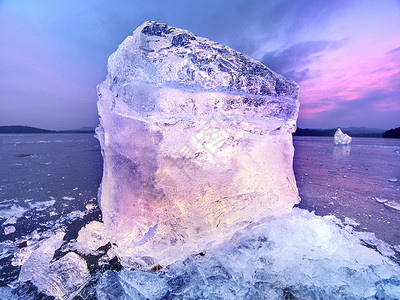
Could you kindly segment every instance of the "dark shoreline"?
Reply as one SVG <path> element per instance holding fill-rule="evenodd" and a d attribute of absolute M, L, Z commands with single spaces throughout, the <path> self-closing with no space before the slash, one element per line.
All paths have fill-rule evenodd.
<path fill-rule="evenodd" d="M 86 128 L 71 130 L 50 130 L 27 126 L 14 125 L 12 126 L 0 126 L 0 134 L 40 134 L 42 133 L 47 134 L 78 133 L 89 133 L 94 134 L 96 129 L 86 129 Z M 385 131 L 383 129 L 381 132 L 374 129 L 365 129 L 361 131 L 358 130 L 354 131 L 350 128 L 349 129 L 343 128 L 342 131 L 352 137 L 364 137 L 387 138 L 400 138 L 400 128 L 393 129 Z M 338 128 L 328 129 L 308 129 L 298 128 L 293 134 L 293 136 L 328 136 L 333 137 L 337 129 Z"/>
<path fill-rule="evenodd" d="M 19 126 L 0 126 L 0 134 L 35 134 L 42 133 L 47 134 L 58 133 L 95 133 L 95 130 L 78 130 L 80 129 L 74 130 L 50 130 L 38 128 L 27 126 L 21 126 L 17 125 Z"/>

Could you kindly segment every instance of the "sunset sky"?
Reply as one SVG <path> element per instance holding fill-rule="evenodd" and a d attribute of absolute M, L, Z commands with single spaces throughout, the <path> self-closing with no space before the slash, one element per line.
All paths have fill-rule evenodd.
<path fill-rule="evenodd" d="M 295 80 L 301 87 L 301 104 L 298 126 L 304 128 L 326 128 L 356 126 L 363 126 L 387 129 L 400 126 L 400 1 L 393 0 L 327 1 L 305 0 L 292 1 L 288 0 L 276 1 L 258 0 L 250 1 L 202 0 L 194 1 L 149 1 L 39 0 L 0 0 L 0 125 L 26 125 L 50 129 L 72 129 L 87 126 L 95 127 L 98 123 L 96 85 L 105 79 L 107 58 L 133 30 L 147 20 L 153 20 L 189 30 L 196 34 L 224 44 L 262 62 L 275 71 Z"/>

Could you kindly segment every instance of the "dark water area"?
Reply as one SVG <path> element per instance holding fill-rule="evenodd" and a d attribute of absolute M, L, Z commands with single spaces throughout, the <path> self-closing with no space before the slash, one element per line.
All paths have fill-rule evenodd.
<path fill-rule="evenodd" d="M 15 282 L 18 278 L 21 262 L 15 261 L 14 255 L 23 244 L 44 239 L 61 229 L 66 232 L 61 250 L 65 252 L 70 251 L 69 246 L 76 238 L 79 230 L 93 220 L 101 220 L 101 214 L 97 204 L 97 191 L 102 175 L 102 159 L 99 144 L 92 134 L 27 134 L 25 135 L 0 135 L 0 287 Z M 354 138 L 350 146 L 335 146 L 331 137 L 294 137 L 295 154 L 294 161 L 294 168 L 300 195 L 302 200 L 298 206 L 321 215 L 332 214 L 341 219 L 350 218 L 360 225 L 355 225 L 359 231 L 374 232 L 378 238 L 392 245 L 400 245 L 400 212 L 387 207 L 383 202 L 400 203 L 400 181 L 395 182 L 392 178 L 400 178 L 400 141 L 391 139 L 367 138 Z M 31 287 L 24 286 L 20 290 L 28 290 L 27 295 L 32 295 Z M 38 294 L 35 298 L 45 297 Z M 62 256 L 59 250 L 56 255 Z"/>

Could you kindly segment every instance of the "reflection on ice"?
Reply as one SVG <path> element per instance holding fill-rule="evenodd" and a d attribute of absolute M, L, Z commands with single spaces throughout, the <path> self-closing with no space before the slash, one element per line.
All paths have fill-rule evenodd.
<path fill-rule="evenodd" d="M 335 159 L 339 159 L 344 158 L 350 156 L 351 146 L 347 145 L 335 145 L 337 146 L 333 147 L 333 156 Z"/>

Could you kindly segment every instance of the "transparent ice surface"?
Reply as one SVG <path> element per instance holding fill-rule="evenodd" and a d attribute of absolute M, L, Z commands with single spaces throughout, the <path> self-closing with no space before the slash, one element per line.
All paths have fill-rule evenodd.
<path fill-rule="evenodd" d="M 8 210 L 8 217 L 1 220 L 0 244 L 1 276 L 0 299 L 48 299 L 45 294 L 40 294 L 34 286 L 28 282 L 16 282 L 20 267 L 41 242 L 63 229 L 66 233 L 63 246 L 54 254 L 53 262 L 70 251 L 76 251 L 75 244 L 79 229 L 94 220 L 100 220 L 99 213 L 93 199 L 100 180 L 99 172 L 102 162 L 97 142 L 89 135 L 52 135 L 28 135 L 22 136 L 0 135 L 3 142 L 0 152 L 1 159 L 0 176 L 0 209 Z M 333 214 L 345 221 L 341 230 L 369 230 L 394 247 L 376 240 L 373 234 L 365 232 L 360 237 L 359 243 L 395 260 L 400 258 L 400 238 L 398 234 L 400 223 L 400 214 L 384 206 L 384 202 L 393 201 L 398 202 L 400 198 L 400 182 L 391 182 L 389 178 L 400 178 L 399 142 L 394 139 L 364 138 L 353 138 L 351 144 L 339 147 L 333 146 L 332 137 L 294 137 L 295 155 L 295 172 L 302 200 L 300 205 L 320 215 Z M 74 291 L 69 298 L 75 299 L 96 299 L 95 281 L 110 265 L 109 261 L 115 256 L 113 249 L 101 248 L 98 258 L 91 255 L 85 257 L 93 275 L 84 289 L 80 290 L 76 297 Z M 255 288 L 262 289 L 263 296 L 255 292 L 250 292 L 247 298 L 260 299 L 293 299 L 290 288 L 273 290 L 268 283 L 257 283 Z M 108 271 L 116 280 L 102 287 L 104 299 L 118 299 L 116 286 L 120 285 L 124 292 L 117 272 Z M 45 210 L 38 211 L 33 207 L 35 203 L 56 199 L 56 203 Z M 174 278 L 169 285 L 180 286 L 183 294 L 187 287 L 185 277 Z M 391 280 L 383 280 L 385 290 L 392 290 L 392 295 L 398 291 L 398 285 Z M 183 265 L 179 262 L 157 272 L 157 276 L 162 272 L 183 266 L 176 274 L 186 274 Z M 24 208 L 23 217 L 16 219 L 10 208 L 14 205 Z M 15 224 L 16 232 L 6 236 L 1 234 L 3 229 L 10 224 Z M 210 250 L 198 255 L 190 256 L 189 262 L 194 258 L 210 258 L 214 253 Z M 166 298 L 180 299 L 184 297 L 177 294 L 177 286 L 172 294 L 169 287 Z M 223 294 L 210 294 L 209 298 L 233 298 L 229 291 Z M 12 156 L 14 153 L 37 153 L 38 158 Z M 169 180 L 163 181 L 164 187 L 173 190 L 177 188 Z M 125 283 L 124 287 L 133 293 L 134 285 Z M 66 195 L 73 196 L 76 200 L 62 200 Z M 119 269 L 118 260 L 114 258 L 114 270 Z M 27 246 L 19 249 L 18 244 L 27 241 Z M 334 294 L 331 299 L 347 299 Z M 318 272 L 311 279 L 318 283 Z M 223 249 L 219 248 L 219 258 L 223 255 Z M 301 257 L 301 261 L 307 260 L 308 254 Z M 390 296 L 382 296 L 377 299 L 390 299 Z M 309 296 L 302 299 L 310 299 L 319 298 Z M 21 185 L 23 177 L 28 179 Z M 38 143 L 45 140 L 52 143 Z M 99 258 L 99 265 L 93 262 Z M 204 293 L 199 286 L 199 294 Z M 152 227 L 158 224 L 156 219 Z M 249 266 L 244 265 L 245 272 Z M 17 162 L 24 166 L 16 166 Z M 54 174 L 48 177 L 48 173 Z"/>
<path fill-rule="evenodd" d="M 396 299 L 400 293 L 400 267 L 394 260 L 393 251 L 381 251 L 382 255 L 376 251 L 361 244 L 363 240 L 369 240 L 372 246 L 383 243 L 367 233 L 356 232 L 332 216 L 326 217 L 319 217 L 305 210 L 295 208 L 290 214 L 275 218 L 269 218 L 257 224 L 253 224 L 241 232 L 236 234 L 228 241 L 209 251 L 191 256 L 183 261 L 176 263 L 153 274 L 137 271 L 106 272 L 96 286 L 98 299 L 110 299 L 110 295 L 104 291 L 111 291 L 113 299 L 332 299 Z"/>
<path fill-rule="evenodd" d="M 292 167 L 293 151 L 291 134 L 295 129 L 299 105 L 298 101 L 299 89 L 296 83 L 277 74 L 258 62 L 234 50 L 184 30 L 153 22 L 146 22 L 128 37 L 109 58 L 107 79 L 98 86 L 100 124 L 97 130 L 104 160 L 104 168 L 100 199 L 104 222 L 114 248 L 125 267 L 149 269 L 158 265 L 164 266 L 219 244 L 247 225 L 269 215 L 278 215 L 288 212 L 299 200 Z"/>
<path fill-rule="evenodd" d="M 39 282 L 37 279 L 34 284 L 42 291 L 48 295 L 53 296 L 57 299 L 68 299 L 72 295 L 80 290 L 87 282 L 90 275 L 88 270 L 86 261 L 77 254 L 73 252 L 69 252 L 61 258 L 48 266 L 46 272 Z"/>
<path fill-rule="evenodd" d="M 374 232 L 378 238 L 392 245 L 400 245 L 400 239 L 399 231 L 400 225 L 400 215 L 383 203 L 388 202 L 399 205 L 400 197 L 400 182 L 393 183 L 389 182 L 388 178 L 400 176 L 400 161 L 396 150 L 400 149 L 400 141 L 395 139 L 373 138 L 354 137 L 350 145 L 335 146 L 331 137 L 294 137 L 295 156 L 294 161 L 294 168 L 301 199 L 299 206 L 312 211 L 319 215 L 327 215 L 331 214 L 343 220 L 347 217 L 352 219 L 359 223 L 358 230 Z"/>
<path fill-rule="evenodd" d="M 65 232 L 59 232 L 49 238 L 40 242 L 34 250 L 29 248 L 22 250 L 19 260 L 22 264 L 19 275 L 19 281 L 30 281 L 42 292 L 57 299 L 65 299 L 71 294 L 79 290 L 79 288 L 85 284 L 89 274 L 86 261 L 74 252 L 70 252 L 55 262 L 51 262 L 55 252 L 62 244 Z"/>
<path fill-rule="evenodd" d="M 43 271 L 48 266 L 54 255 L 55 250 L 59 248 L 63 242 L 64 232 L 58 232 L 58 233 L 45 240 L 41 241 L 37 248 L 30 255 L 21 267 L 19 278 L 20 281 L 25 281 L 30 280 L 34 282 L 37 280 L 40 280 L 43 275 L 41 271 Z"/>

